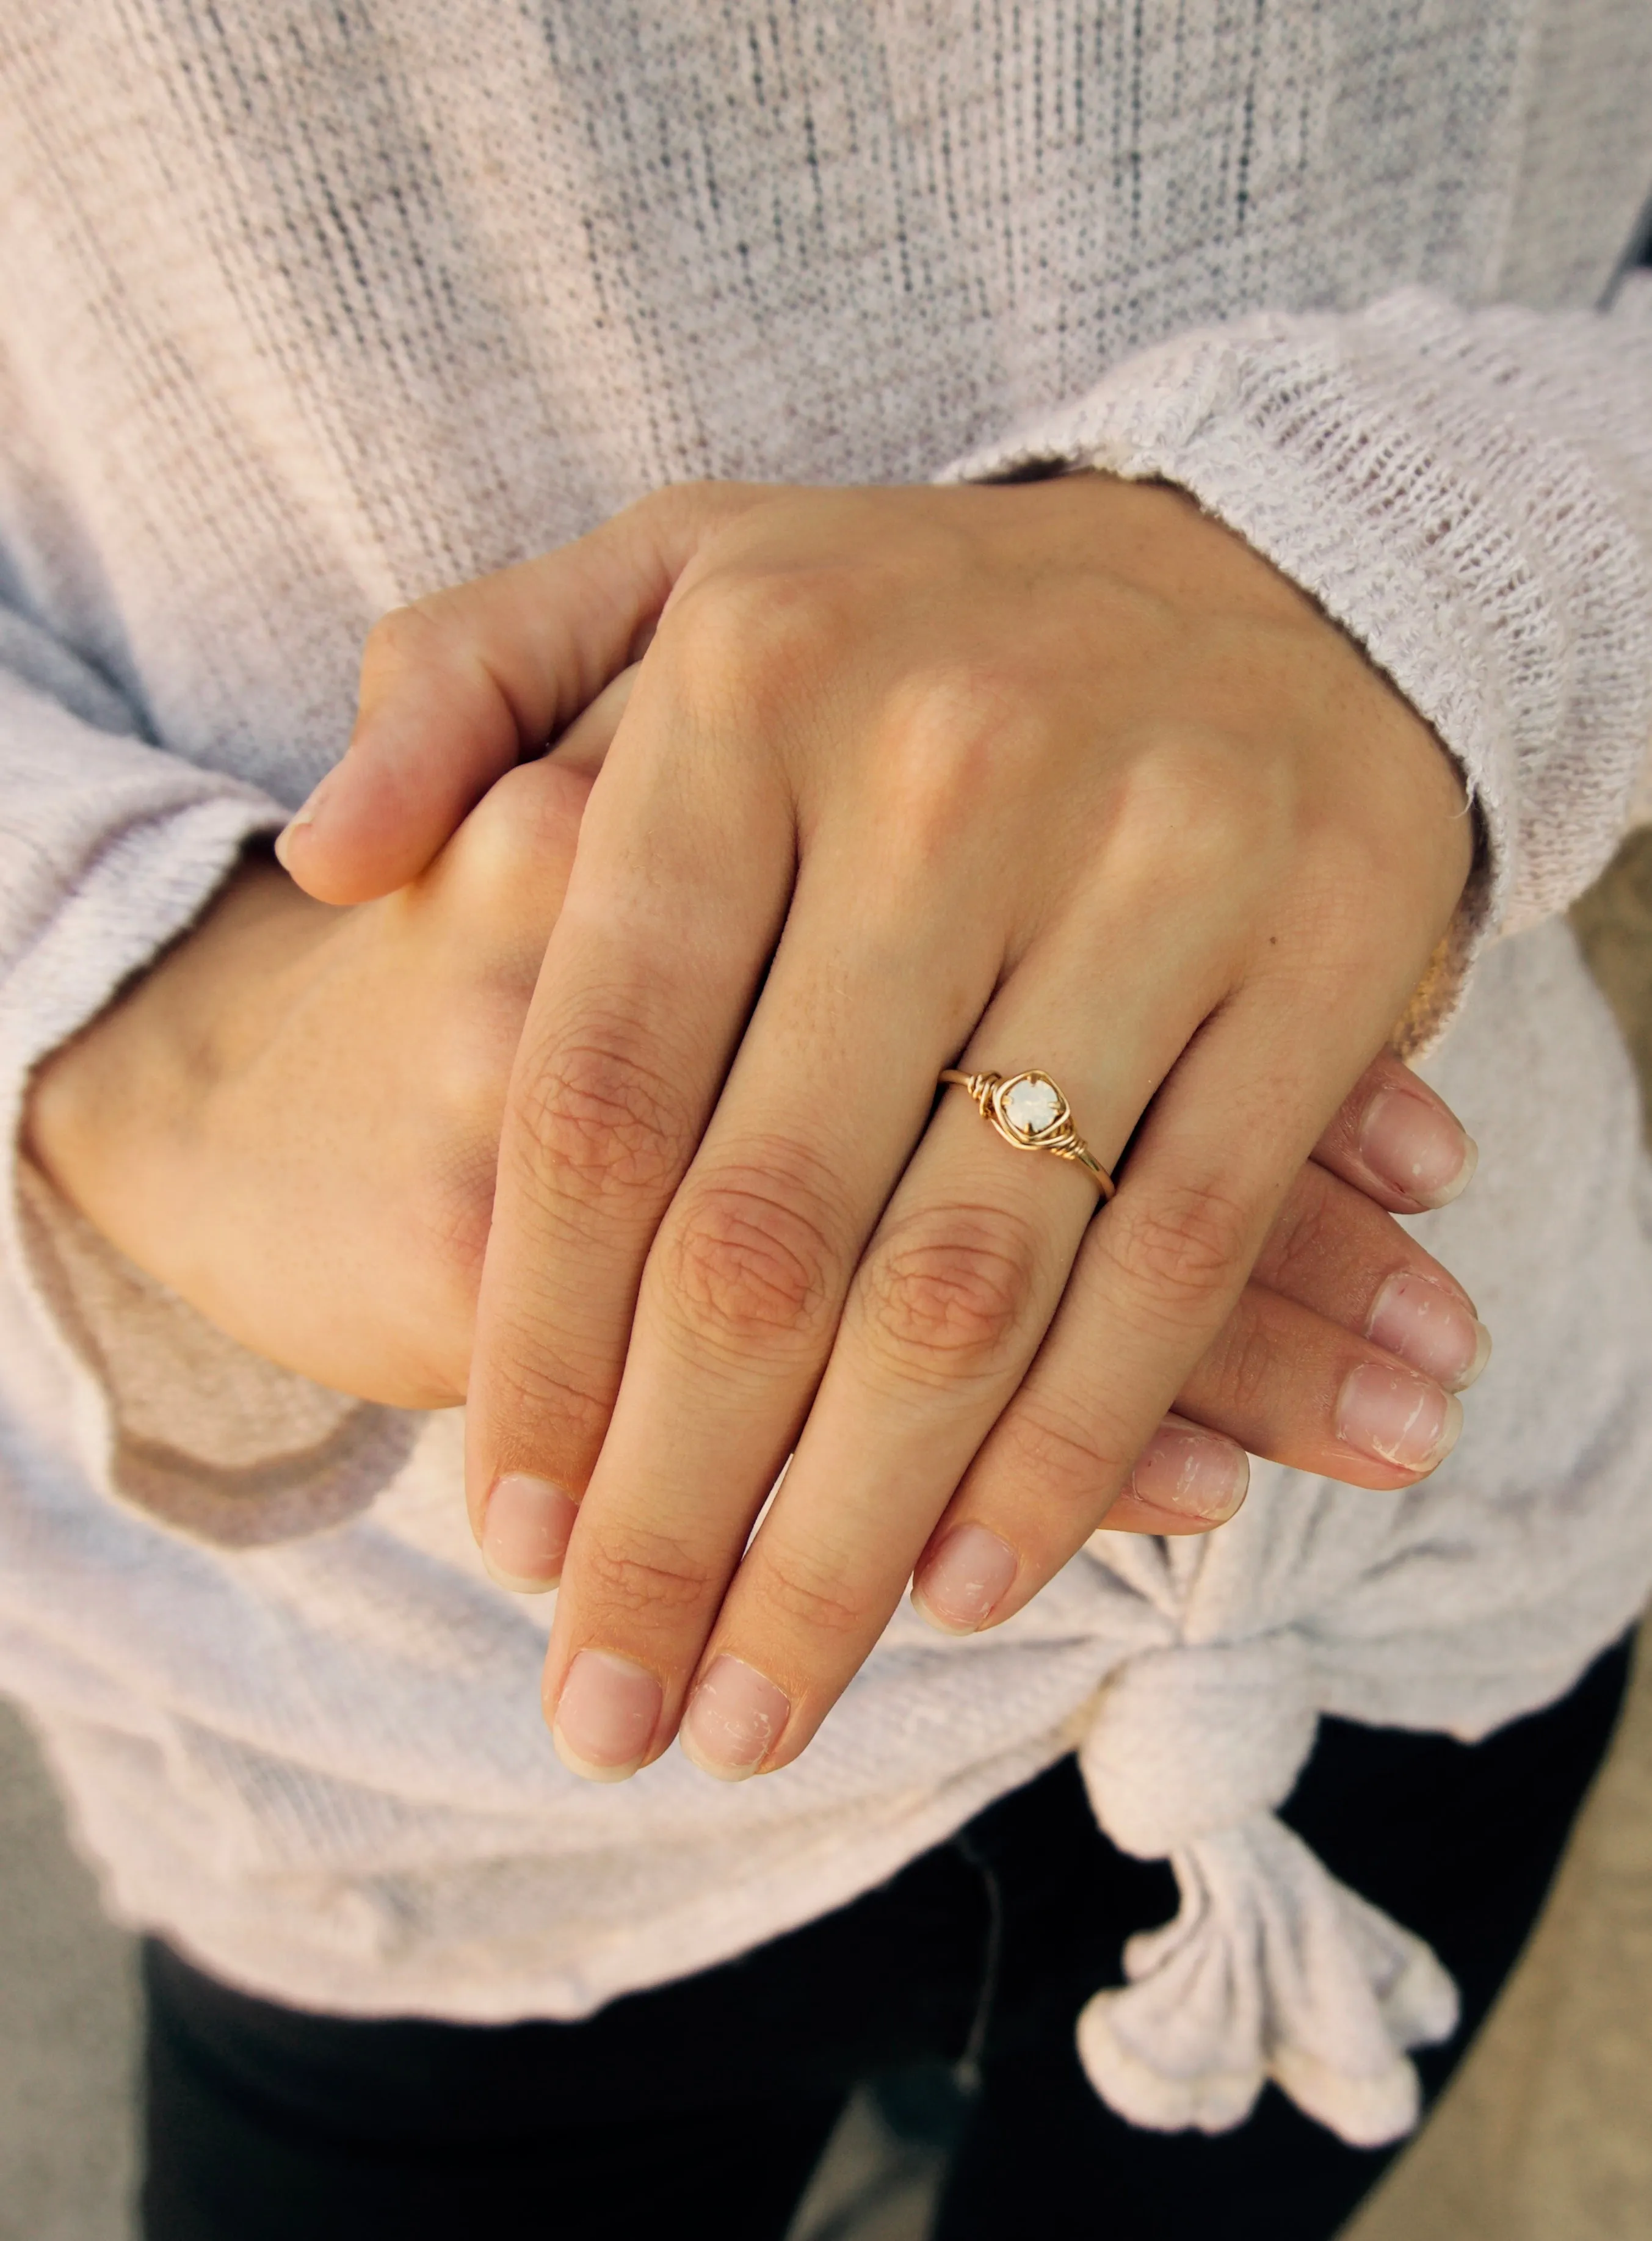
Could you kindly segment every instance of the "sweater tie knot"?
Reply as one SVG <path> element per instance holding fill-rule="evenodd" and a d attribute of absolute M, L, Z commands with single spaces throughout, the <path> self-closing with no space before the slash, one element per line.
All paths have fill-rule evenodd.
<path fill-rule="evenodd" d="M 1096 1993 L 1079 2018 L 1079 2055 L 1096 2091 L 1130 2122 L 1154 2129 L 1222 2131 L 1243 2122 L 1270 2077 L 1305 2110 L 1355 2145 L 1376 2145 L 1400 2137 L 1415 2123 L 1420 2090 L 1407 2050 L 1448 2037 L 1458 2014 L 1455 1986 L 1428 1945 L 1333 1877 L 1303 1841 L 1275 1817 L 1311 1750 L 1318 1720 L 1312 1656 L 1301 1636 L 1285 1629 L 1247 1641 L 1151 1649 L 1127 1660 L 1105 1687 L 1079 1760 L 1098 1821 L 1123 1851 L 1172 1861 L 1182 1902 L 1174 1920 L 1127 1943 L 1124 1987 Z"/>
<path fill-rule="evenodd" d="M 1308 1658 L 1299 1636 L 1278 1631 L 1253 1640 L 1149 1649 L 1131 1658 L 1108 1682 L 1080 1752 L 1080 1764 L 1099 1823 L 1120 1849 L 1140 1858 L 1160 1858 L 1283 1803 L 1312 1747 L 1317 1723 Z"/>

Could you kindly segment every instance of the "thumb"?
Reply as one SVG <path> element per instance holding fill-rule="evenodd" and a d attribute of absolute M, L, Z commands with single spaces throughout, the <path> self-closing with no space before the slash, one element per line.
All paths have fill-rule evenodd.
<path fill-rule="evenodd" d="M 677 485 L 648 497 L 571 545 L 386 614 L 370 633 L 364 653 L 357 718 L 344 757 L 323 779 L 277 841 L 277 855 L 300 886 L 334 905 L 364 901 L 392 891 L 421 873 L 493 782 L 525 756 L 538 755 L 642 648 L 684 567 L 709 535 L 755 500 L 754 485 L 706 484 Z"/>

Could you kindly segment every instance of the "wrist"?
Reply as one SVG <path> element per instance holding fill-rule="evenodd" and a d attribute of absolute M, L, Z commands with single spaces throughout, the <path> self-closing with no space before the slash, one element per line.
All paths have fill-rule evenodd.
<path fill-rule="evenodd" d="M 178 1220 L 191 1194 L 174 1187 L 200 1160 L 213 1093 L 234 1067 L 269 1013 L 258 994 L 278 960 L 291 960 L 306 927 L 336 914 L 299 893 L 261 849 L 244 857 L 194 923 L 84 1026 L 38 1064 L 24 1094 L 20 1147 L 62 1195 L 116 1244 L 143 1262 L 142 1242 L 162 1217 Z"/>

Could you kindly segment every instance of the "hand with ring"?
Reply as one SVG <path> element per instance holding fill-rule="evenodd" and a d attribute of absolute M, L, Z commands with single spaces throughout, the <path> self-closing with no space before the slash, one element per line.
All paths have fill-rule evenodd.
<path fill-rule="evenodd" d="M 1444 1200 L 1466 1179 L 1464 1154 L 1435 1160 L 1439 1111 L 1392 1060 L 1365 1102 L 1365 1148 L 1339 1135 L 1336 1118 L 1428 967 L 1469 873 L 1474 840 L 1456 772 L 1425 723 L 1308 599 L 1180 492 L 1083 475 L 1013 489 L 844 491 L 719 487 L 665 493 L 575 546 L 388 618 L 370 645 L 352 751 L 285 836 L 284 860 L 312 893 L 351 900 L 415 873 L 472 800 L 646 648 L 583 820 L 574 867 L 515 1057 L 469 1387 L 470 1502 L 485 1548 L 532 1584 L 563 1573 L 545 1684 L 559 1750 L 580 1772 L 619 1779 L 682 1738 L 707 1770 L 735 1776 L 781 1767 L 801 1752 L 914 1575 L 920 1607 L 962 1632 L 1012 1617 L 1103 1522 L 1160 1530 L 1186 1458 L 1151 1456 L 1215 1414 L 1248 1447 L 1377 1489 L 1409 1486 L 1450 1447 L 1481 1339 L 1463 1297 L 1395 1231 L 1397 1280 L 1354 1340 L 1337 1253 L 1319 1248 L 1363 1187 L 1359 1220 Z M 1310 1436 L 1279 1437 L 1281 1390 L 1242 1374 L 1263 1348 L 1327 1396 Z M 1009 1143 L 942 1074 L 999 1076 Z M 1382 1107 L 1395 1144 L 1416 1111 L 1409 1191 L 1374 1153 Z M 1083 1159 L 1043 1155 L 1058 1126 L 1119 1186 L 1108 1204 Z"/>

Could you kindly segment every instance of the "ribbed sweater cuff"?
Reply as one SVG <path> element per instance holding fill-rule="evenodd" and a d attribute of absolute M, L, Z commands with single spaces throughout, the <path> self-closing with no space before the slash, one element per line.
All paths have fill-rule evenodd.
<path fill-rule="evenodd" d="M 121 987 L 191 925 L 227 876 L 249 839 L 280 829 L 284 813 L 246 787 L 231 783 L 117 830 L 90 852 L 79 880 L 32 938 L 0 986 L 0 1097 L 13 1135 L 21 1115 L 23 1090 L 32 1067 L 95 1017 Z"/>

